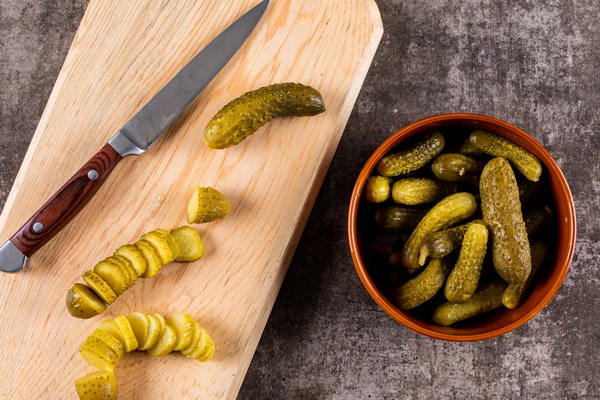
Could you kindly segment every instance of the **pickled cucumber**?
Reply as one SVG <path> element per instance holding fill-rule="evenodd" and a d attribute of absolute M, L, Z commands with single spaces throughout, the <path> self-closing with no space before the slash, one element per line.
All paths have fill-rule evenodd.
<path fill-rule="evenodd" d="M 79 283 L 75 283 L 71 289 L 68 292 L 66 300 L 67 308 L 71 315 L 77 318 L 87 319 L 102 313 L 106 308 L 106 304 L 94 291 L 84 284 Z"/>
<path fill-rule="evenodd" d="M 531 263 L 530 248 L 526 230 L 522 215 L 518 188 L 515 176 L 509 163 L 503 158 L 498 157 L 493 159 L 486 164 L 482 173 L 480 183 L 481 205 L 484 223 L 489 227 L 491 235 L 493 263 L 498 273 L 506 282 L 518 284 L 526 281 L 531 269 Z"/>
<path fill-rule="evenodd" d="M 436 202 L 449 195 L 459 191 L 459 186 L 456 185 L 427 178 L 407 178 L 396 181 L 393 185 L 392 190 L 392 198 L 397 204 L 412 205 L 418 205 L 432 203 Z"/>
<path fill-rule="evenodd" d="M 526 178 L 534 182 L 538 181 L 542 172 L 542 167 L 538 158 L 526 150 L 510 141 L 494 134 L 479 130 L 472 132 L 470 138 L 470 142 L 476 147 L 484 152 L 496 157 L 501 157 L 506 159 L 512 163 Z"/>
<path fill-rule="evenodd" d="M 476 185 L 479 183 L 479 178 L 484 165 L 483 163 L 475 159 L 465 155 L 457 153 L 446 153 L 440 155 L 435 158 L 431 166 L 432 171 L 436 178 L 442 181 L 473 184 Z"/>
<path fill-rule="evenodd" d="M 507 287 L 507 283 L 501 280 L 498 280 L 486 285 L 478 291 L 473 294 L 469 299 L 461 303 L 455 303 L 447 302 L 437 307 L 433 314 L 433 321 L 439 324 L 446 326 L 451 325 L 455 323 L 489 311 L 497 309 L 502 307 L 502 296 Z"/>
<path fill-rule="evenodd" d="M 86 271 L 82 276 L 83 279 L 88 286 L 108 305 L 115 301 L 117 297 L 115 293 L 107 283 L 99 276 L 93 271 Z"/>
<path fill-rule="evenodd" d="M 470 298 L 477 288 L 479 281 L 481 270 L 486 252 L 488 239 L 488 230 L 485 225 L 478 223 L 474 223 L 469 225 L 463 239 L 458 260 L 455 266 L 448 277 L 444 289 L 444 294 L 447 300 L 451 302 L 462 302 Z"/>
<path fill-rule="evenodd" d="M 124 291 L 133 286 L 139 277 L 148 278 L 156 276 L 164 264 L 172 261 L 176 257 L 177 261 L 191 261 L 203 256 L 203 248 L 201 240 L 197 232 L 192 227 L 183 227 L 183 229 L 175 229 L 177 240 L 172 233 L 163 229 L 159 229 L 146 233 L 134 244 L 120 246 L 112 255 L 97 263 L 92 270 L 85 272 L 82 277 L 88 286 L 77 283 L 68 291 L 66 299 L 66 306 L 71 315 L 78 318 L 90 318 L 104 311 L 107 305 L 115 301 Z M 164 326 L 164 321 L 160 321 Z"/>
<path fill-rule="evenodd" d="M 526 293 L 526 292 L 537 275 L 544 262 L 547 252 L 546 245 L 541 240 L 531 245 L 531 250 L 532 266 L 530 274 L 525 283 L 519 284 L 509 284 L 502 297 L 502 302 L 505 307 L 509 309 L 513 309 L 520 305 Z"/>
<path fill-rule="evenodd" d="M 196 187 L 188 203 L 186 214 L 188 223 L 195 223 L 199 224 L 213 221 L 224 217 L 230 213 L 230 203 L 227 198 L 218 191 L 210 187 Z"/>
<path fill-rule="evenodd" d="M 472 157 L 477 157 L 483 154 L 483 152 L 472 144 L 471 144 L 469 140 L 467 140 L 458 148 L 457 152 L 464 155 Z"/>
<path fill-rule="evenodd" d="M 216 149 L 223 149 L 238 144 L 272 119 L 277 117 L 294 116 L 311 116 L 319 114 L 325 111 L 325 103 L 320 93 L 312 87 L 296 83 L 284 83 L 267 86 L 247 93 L 225 105 L 211 120 L 206 127 L 204 139 L 209 148 Z"/>
<path fill-rule="evenodd" d="M 113 371 L 97 371 L 75 380 L 75 388 L 80 400 L 117 400 L 117 384 Z"/>
<path fill-rule="evenodd" d="M 179 256 L 174 261 L 181 262 L 191 262 L 199 259 L 203 256 L 204 252 L 203 244 L 200 236 L 194 228 L 187 226 L 183 226 L 171 231 L 172 234 L 180 250 Z"/>
<path fill-rule="evenodd" d="M 80 399 L 116 399 L 117 387 L 113 372 L 116 363 L 126 351 L 141 350 L 146 349 L 149 355 L 156 356 L 163 356 L 175 350 L 179 350 L 188 357 L 203 362 L 210 360 L 213 356 L 215 351 L 214 342 L 208 332 L 197 323 L 193 318 L 186 314 L 174 314 L 166 318 L 157 313 L 146 314 L 141 312 L 134 312 L 126 316 L 118 316 L 113 320 L 106 320 L 86 338 L 80 349 L 80 354 L 85 361 L 100 370 L 75 381 L 76 389 Z"/>
<path fill-rule="evenodd" d="M 419 264 L 424 265 L 428 258 L 441 258 L 446 256 L 459 248 L 462 242 L 465 233 L 470 225 L 474 223 L 483 223 L 483 221 L 479 219 L 464 224 L 432 233 L 426 237 L 419 251 Z"/>
<path fill-rule="evenodd" d="M 380 203 L 386 201 L 390 196 L 390 188 L 392 181 L 390 178 L 379 176 L 370 176 L 367 181 L 363 192 L 366 200 L 372 203 Z"/>
<path fill-rule="evenodd" d="M 408 232 L 412 230 L 417 226 L 419 222 L 427 212 L 427 210 L 416 209 L 402 206 L 390 206 L 377 210 L 375 213 L 375 222 L 380 229 L 386 232 L 395 233 Z"/>
<path fill-rule="evenodd" d="M 392 291 L 391 299 L 400 309 L 412 309 L 422 304 L 433 297 L 440 289 L 443 285 L 450 271 L 446 261 L 443 259 L 432 259 L 427 266 L 419 275 L 403 284 Z"/>
<path fill-rule="evenodd" d="M 443 135 L 439 132 L 435 131 L 428 134 L 423 138 L 415 142 L 412 146 L 397 153 L 386 156 L 380 160 L 377 166 L 377 170 L 380 175 L 387 177 L 393 177 L 410 173 L 419 169 L 425 165 L 442 151 L 445 143 Z"/>
<path fill-rule="evenodd" d="M 419 259 L 419 253 L 425 238 L 430 234 L 449 227 L 470 216 L 474 213 L 477 207 L 475 198 L 471 193 L 461 192 L 449 196 L 443 199 L 435 205 L 427 213 L 418 224 L 403 247 L 402 252 L 402 258 L 404 266 L 410 273 L 420 268 Z"/>

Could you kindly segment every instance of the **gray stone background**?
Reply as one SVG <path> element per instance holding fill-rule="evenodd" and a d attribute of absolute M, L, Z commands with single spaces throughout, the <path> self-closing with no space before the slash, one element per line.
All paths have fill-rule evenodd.
<path fill-rule="evenodd" d="M 600 399 L 598 272 L 599 257 L 600 137 L 600 50 L 600 2 L 593 0 L 511 0 L 507 1 L 379 0 L 385 33 L 319 196 L 241 390 L 239 399 Z M 550 151 L 565 173 L 575 198 L 578 220 L 578 241 L 571 269 L 561 290 L 548 306 L 526 325 L 499 338 L 477 343 L 451 343 L 429 339 L 397 324 L 375 305 L 359 282 L 349 255 L 346 232 L 347 206 L 354 181 L 367 157 L 385 138 L 404 125 L 433 114 L 461 111 L 487 114 L 510 122 L 530 133 Z M 0 207 L 3 206 L 88 1 L 82 0 L 0 0 Z"/>

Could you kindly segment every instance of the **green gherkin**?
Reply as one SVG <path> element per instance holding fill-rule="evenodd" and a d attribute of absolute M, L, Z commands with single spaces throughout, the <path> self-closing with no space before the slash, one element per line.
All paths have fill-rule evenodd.
<path fill-rule="evenodd" d="M 211 149 L 223 149 L 238 144 L 272 119 L 277 117 L 292 116 L 311 116 L 319 114 L 325 111 L 325 103 L 320 93 L 312 87 L 297 83 L 282 83 L 268 86 L 248 92 L 224 106 L 211 120 L 208 124 L 205 131 L 205 142 Z"/>
<path fill-rule="evenodd" d="M 446 259 L 432 259 L 427 266 L 419 275 L 403 284 L 395 289 L 392 294 L 393 302 L 402 309 L 412 309 L 422 304 L 433 297 L 440 289 L 443 285 L 450 272 Z"/>
<path fill-rule="evenodd" d="M 451 325 L 459 321 L 493 310 L 497 309 L 502 307 L 502 296 L 507 287 L 507 283 L 501 280 L 498 280 L 484 286 L 467 300 L 463 302 L 459 303 L 446 302 L 441 305 L 434 311 L 433 318 L 434 322 L 446 326 Z"/>
<path fill-rule="evenodd" d="M 385 157 L 380 160 L 377 166 L 377 170 L 382 176 L 391 177 L 408 174 L 417 170 L 424 166 L 431 160 L 441 152 L 444 147 L 445 143 L 443 135 L 435 130 L 416 142 L 411 146 L 403 150 Z"/>
<path fill-rule="evenodd" d="M 489 227 L 491 233 L 492 251 L 494 266 L 501 277 L 507 282 L 517 284 L 525 282 L 531 270 L 531 260 L 530 247 L 525 225 L 522 214 L 519 196 L 519 190 L 514 173 L 508 161 L 499 157 L 493 159 L 486 164 L 482 173 L 480 181 L 481 207 L 485 224 Z"/>

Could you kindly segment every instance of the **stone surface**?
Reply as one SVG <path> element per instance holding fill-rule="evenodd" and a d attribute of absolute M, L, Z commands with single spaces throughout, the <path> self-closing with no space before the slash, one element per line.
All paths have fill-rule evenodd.
<path fill-rule="evenodd" d="M 509 398 L 532 399 L 600 399 L 599 314 L 598 296 L 600 253 L 600 156 L 600 100 L 600 60 L 598 20 L 600 3 L 593 1 L 522 1 L 378 0 L 386 31 L 306 228 L 238 398 L 243 399 L 455 399 Z M 481 113 L 504 119 L 529 132 L 552 153 L 568 179 L 575 199 L 578 219 L 578 242 L 573 263 L 563 286 L 548 307 L 526 325 L 499 338 L 477 343 L 452 343 L 433 340 L 399 326 L 375 305 L 360 283 L 350 258 L 346 233 L 347 206 L 354 181 L 367 157 L 386 137 L 404 125 L 433 114 L 458 111 Z M 82 0 L 1 0 L 0 7 L 0 207 L 3 206 L 87 3 Z"/>

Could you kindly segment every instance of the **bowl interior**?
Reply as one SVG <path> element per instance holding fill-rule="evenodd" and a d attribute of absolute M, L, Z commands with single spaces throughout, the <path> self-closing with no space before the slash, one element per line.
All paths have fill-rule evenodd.
<path fill-rule="evenodd" d="M 446 114 L 428 118 L 409 125 L 395 133 L 378 148 L 369 159 L 360 174 L 353 192 L 349 212 L 349 234 L 351 253 L 359 276 L 368 292 L 383 309 L 398 322 L 418 332 L 438 339 L 464 341 L 488 339 L 510 331 L 525 323 L 541 310 L 557 292 L 565 277 L 571 261 L 575 242 L 575 215 L 572 197 L 566 181 L 558 166 L 549 153 L 536 141 L 520 129 L 500 120 L 485 116 L 473 114 Z M 366 255 L 365 241 L 371 233 L 366 231 L 361 220 L 361 211 L 365 205 L 361 201 L 362 192 L 367 179 L 371 175 L 380 159 L 402 142 L 411 137 L 433 129 L 441 129 L 447 135 L 455 131 L 469 131 L 480 129 L 499 135 L 526 149 L 538 157 L 545 167 L 542 177 L 546 181 L 553 200 L 555 219 L 553 228 L 555 240 L 548 244 L 548 254 L 544 267 L 529 290 L 529 295 L 522 305 L 513 310 L 504 309 L 484 314 L 448 327 L 440 326 L 430 320 L 431 310 L 426 307 L 407 311 L 396 308 L 385 296 L 378 286 L 374 283 L 370 261 Z"/>

